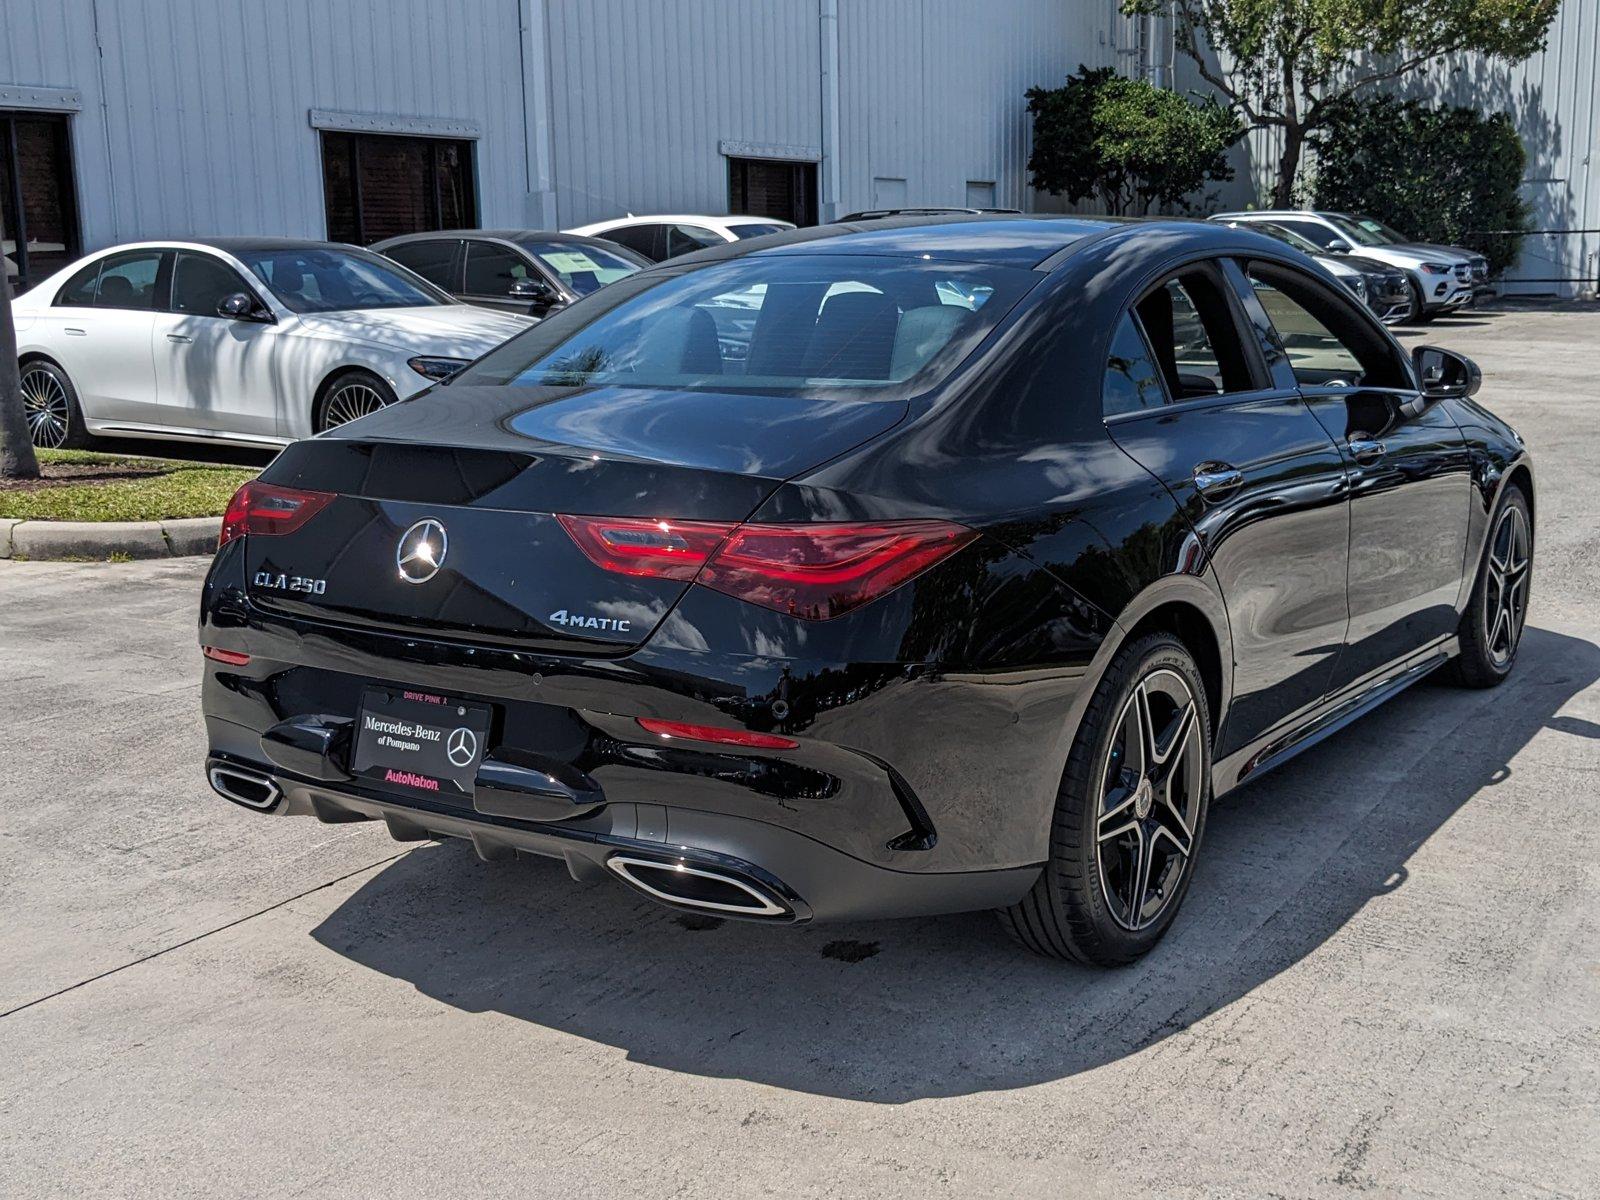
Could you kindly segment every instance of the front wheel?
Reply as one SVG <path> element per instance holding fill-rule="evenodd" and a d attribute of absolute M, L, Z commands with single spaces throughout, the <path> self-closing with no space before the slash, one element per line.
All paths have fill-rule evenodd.
<path fill-rule="evenodd" d="M 1525 623 L 1532 576 L 1533 538 L 1531 515 L 1525 494 L 1517 484 L 1509 484 L 1492 521 L 1487 547 L 1471 597 L 1458 629 L 1460 652 L 1452 665 L 1453 678 L 1462 685 L 1481 688 L 1499 685 L 1512 671 Z"/>
<path fill-rule="evenodd" d="M 1436 314 L 1427 311 L 1421 287 L 1416 281 L 1408 281 L 1408 287 L 1410 298 L 1410 307 L 1406 315 L 1403 319 L 1406 324 L 1425 324 L 1431 322 Z"/>
<path fill-rule="evenodd" d="M 313 412 L 313 432 L 319 434 L 369 414 L 396 402 L 395 392 L 381 379 L 365 370 L 350 370 L 332 379 L 325 388 Z"/>
<path fill-rule="evenodd" d="M 1107 966 L 1129 963 L 1151 950 L 1171 925 L 1189 885 L 1204 826 L 1210 791 L 1211 724 L 1203 680 L 1192 655 L 1177 637 L 1156 632 L 1120 649 L 1091 700 L 1069 755 L 1057 801 L 1048 861 L 1030 894 L 1000 915 L 1002 923 L 1023 946 L 1042 955 Z"/>
<path fill-rule="evenodd" d="M 23 366 L 20 372 L 21 392 L 31 440 L 34 446 L 43 449 L 77 449 L 91 445 L 94 439 L 88 434 L 74 385 L 64 371 L 52 362 L 36 360 Z"/>

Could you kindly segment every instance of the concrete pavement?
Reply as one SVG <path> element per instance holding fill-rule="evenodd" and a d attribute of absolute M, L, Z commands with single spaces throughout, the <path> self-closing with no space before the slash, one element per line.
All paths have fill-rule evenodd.
<path fill-rule="evenodd" d="M 0 563 L 0 1196 L 421 1196 L 922 1195 L 1591 1196 L 1600 1167 L 1600 510 L 1591 467 L 1600 458 L 1587 357 L 1600 332 L 1596 314 L 1514 312 L 1444 320 L 1425 339 L 1472 353 L 1485 369 L 1483 400 L 1518 424 L 1539 457 L 1538 563 L 1530 628 L 1514 680 L 1492 693 L 1423 685 L 1214 809 L 1195 888 L 1169 939 L 1142 965 L 1110 973 L 1035 961 L 1008 944 L 987 915 L 785 931 L 681 918 L 612 885 L 575 885 L 559 863 L 481 864 L 464 844 L 398 845 L 375 828 L 258 817 L 223 803 L 203 785 L 194 623 L 200 560 L 99 564 Z"/>

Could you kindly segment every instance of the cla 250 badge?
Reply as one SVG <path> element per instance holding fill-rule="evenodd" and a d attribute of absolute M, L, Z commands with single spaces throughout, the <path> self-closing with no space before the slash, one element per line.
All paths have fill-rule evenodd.
<path fill-rule="evenodd" d="M 604 617 L 586 616 L 561 609 L 549 615 L 548 622 L 570 628 L 605 630 L 620 632 L 629 632 L 632 620 Z"/>
<path fill-rule="evenodd" d="M 261 571 L 253 575 L 253 585 L 259 588 L 320 596 L 326 592 L 326 580 Z"/>

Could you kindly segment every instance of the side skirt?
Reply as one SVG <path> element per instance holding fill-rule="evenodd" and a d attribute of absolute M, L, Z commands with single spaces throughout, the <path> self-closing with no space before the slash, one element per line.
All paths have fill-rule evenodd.
<path fill-rule="evenodd" d="M 1271 735 L 1264 741 L 1237 751 L 1213 767 L 1213 796 L 1220 796 L 1242 783 L 1281 765 L 1357 720 L 1432 672 L 1460 651 L 1456 636 L 1452 636 L 1407 659 L 1391 674 L 1366 685 L 1354 693 L 1333 697 L 1292 730 Z"/>

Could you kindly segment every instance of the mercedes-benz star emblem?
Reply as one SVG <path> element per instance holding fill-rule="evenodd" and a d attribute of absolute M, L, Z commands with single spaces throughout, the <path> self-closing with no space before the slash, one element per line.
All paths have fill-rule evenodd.
<path fill-rule="evenodd" d="M 448 549 L 448 539 L 444 526 L 437 519 L 429 518 L 416 522 L 400 538 L 395 555 L 400 577 L 408 583 L 421 584 L 433 578 L 443 565 Z"/>
<path fill-rule="evenodd" d="M 1148 816 L 1153 804 L 1153 788 L 1148 777 L 1141 779 L 1135 793 L 1134 802 L 1134 810 L 1136 818 L 1143 819 Z"/>
<path fill-rule="evenodd" d="M 465 727 L 458 727 L 450 735 L 446 745 L 447 756 L 450 762 L 458 768 L 467 766 L 472 762 L 477 750 L 477 739 L 473 731 Z"/>

